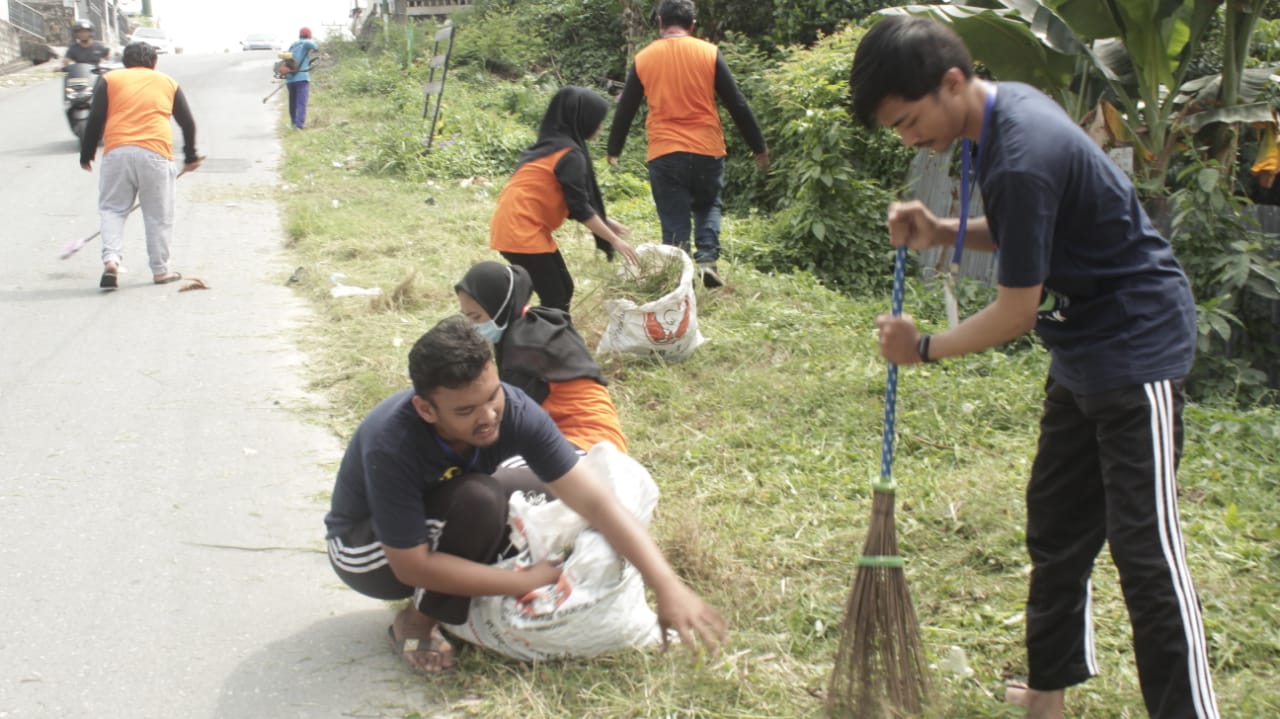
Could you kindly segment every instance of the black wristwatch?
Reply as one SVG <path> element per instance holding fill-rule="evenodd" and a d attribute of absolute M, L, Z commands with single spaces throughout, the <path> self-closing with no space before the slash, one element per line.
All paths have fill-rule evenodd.
<path fill-rule="evenodd" d="M 922 362 L 927 363 L 931 363 L 936 361 L 930 357 L 929 352 L 931 338 L 931 334 L 922 334 L 917 345 L 917 351 Z"/>

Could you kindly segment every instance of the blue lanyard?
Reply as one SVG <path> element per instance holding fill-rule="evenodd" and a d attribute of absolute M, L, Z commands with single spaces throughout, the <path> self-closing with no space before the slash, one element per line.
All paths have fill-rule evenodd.
<path fill-rule="evenodd" d="M 951 265 L 951 273 L 956 276 L 959 272 L 967 228 L 972 187 L 980 170 L 980 161 L 979 154 L 987 142 L 990 124 L 990 118 L 995 100 L 995 92 L 988 92 L 985 99 L 979 144 L 975 149 L 969 139 L 962 140 L 962 164 L 961 205 L 959 223 Z M 971 174 L 971 157 L 973 165 Z"/>

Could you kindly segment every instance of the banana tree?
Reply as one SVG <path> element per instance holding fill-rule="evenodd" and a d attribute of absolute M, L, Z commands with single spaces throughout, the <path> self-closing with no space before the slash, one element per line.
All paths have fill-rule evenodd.
<path fill-rule="evenodd" d="M 880 13 L 928 16 L 951 25 L 985 66 L 998 78 L 1032 83 L 1059 101 L 1079 121 L 1104 98 L 1118 108 L 1144 177 L 1157 188 L 1163 187 L 1170 160 L 1184 137 L 1214 123 L 1273 122 L 1267 103 L 1240 104 L 1241 97 L 1256 97 L 1269 74 L 1244 74 L 1248 43 L 1262 0 L 1233 0 L 1225 9 L 1228 31 L 1224 46 L 1224 71 L 1212 87 L 1217 96 L 1208 93 L 1211 83 L 1200 78 L 1188 84 L 1185 78 L 1222 0 L 997 0 L 1002 7 L 993 9 L 955 5 L 912 5 L 886 9 Z M 1248 93 L 1241 92 L 1244 77 L 1249 77 Z M 1236 15 L 1252 13 L 1255 17 L 1239 20 Z"/>

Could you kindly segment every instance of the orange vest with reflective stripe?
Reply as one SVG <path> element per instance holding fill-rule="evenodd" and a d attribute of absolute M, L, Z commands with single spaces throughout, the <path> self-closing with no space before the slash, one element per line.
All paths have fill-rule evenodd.
<path fill-rule="evenodd" d="M 500 193 L 490 227 L 490 247 L 495 250 L 524 254 L 539 254 L 556 252 L 558 248 L 551 233 L 560 227 L 570 213 L 563 192 L 555 173 L 555 166 L 571 148 L 565 148 L 521 165 L 508 181 Z"/>
<path fill-rule="evenodd" d="M 675 152 L 686 152 L 722 158 L 727 153 L 716 100 L 715 77 L 718 50 L 714 44 L 690 36 L 660 38 L 639 52 L 635 60 L 636 73 L 643 86 L 648 107 L 646 125 L 649 160 Z"/>
<path fill-rule="evenodd" d="M 107 89 L 108 110 L 104 133 L 104 156 L 116 147 L 129 145 L 141 147 L 173 160 L 171 119 L 178 83 L 170 77 L 153 69 L 142 67 L 134 67 L 113 71 L 102 76 Z"/>

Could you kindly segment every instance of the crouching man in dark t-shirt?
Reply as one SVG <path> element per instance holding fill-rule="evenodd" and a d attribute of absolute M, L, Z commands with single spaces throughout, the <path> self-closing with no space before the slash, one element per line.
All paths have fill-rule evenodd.
<path fill-rule="evenodd" d="M 416 342 L 408 357 L 413 386 L 382 401 L 356 429 L 340 466 L 326 523 L 330 562 L 341 579 L 353 589 L 374 598 L 389 600 L 413 597 L 387 630 L 398 653 L 417 671 L 430 675 L 453 667 L 452 648 L 439 631 L 437 623 L 463 624 L 467 617 L 471 596 L 521 595 L 558 580 L 561 568 L 546 561 L 520 572 L 491 566 L 508 547 L 507 506 L 514 491 L 545 492 L 564 502 L 604 536 L 621 556 L 634 564 L 655 594 L 664 641 L 669 627 L 693 650 L 700 642 L 715 652 L 728 636 L 723 617 L 680 581 L 644 528 L 582 464 L 579 455 L 540 406 L 515 387 L 500 382 L 490 346 L 463 316 L 442 320 Z M 531 470 L 499 470 L 500 462 L 519 454 Z"/>

